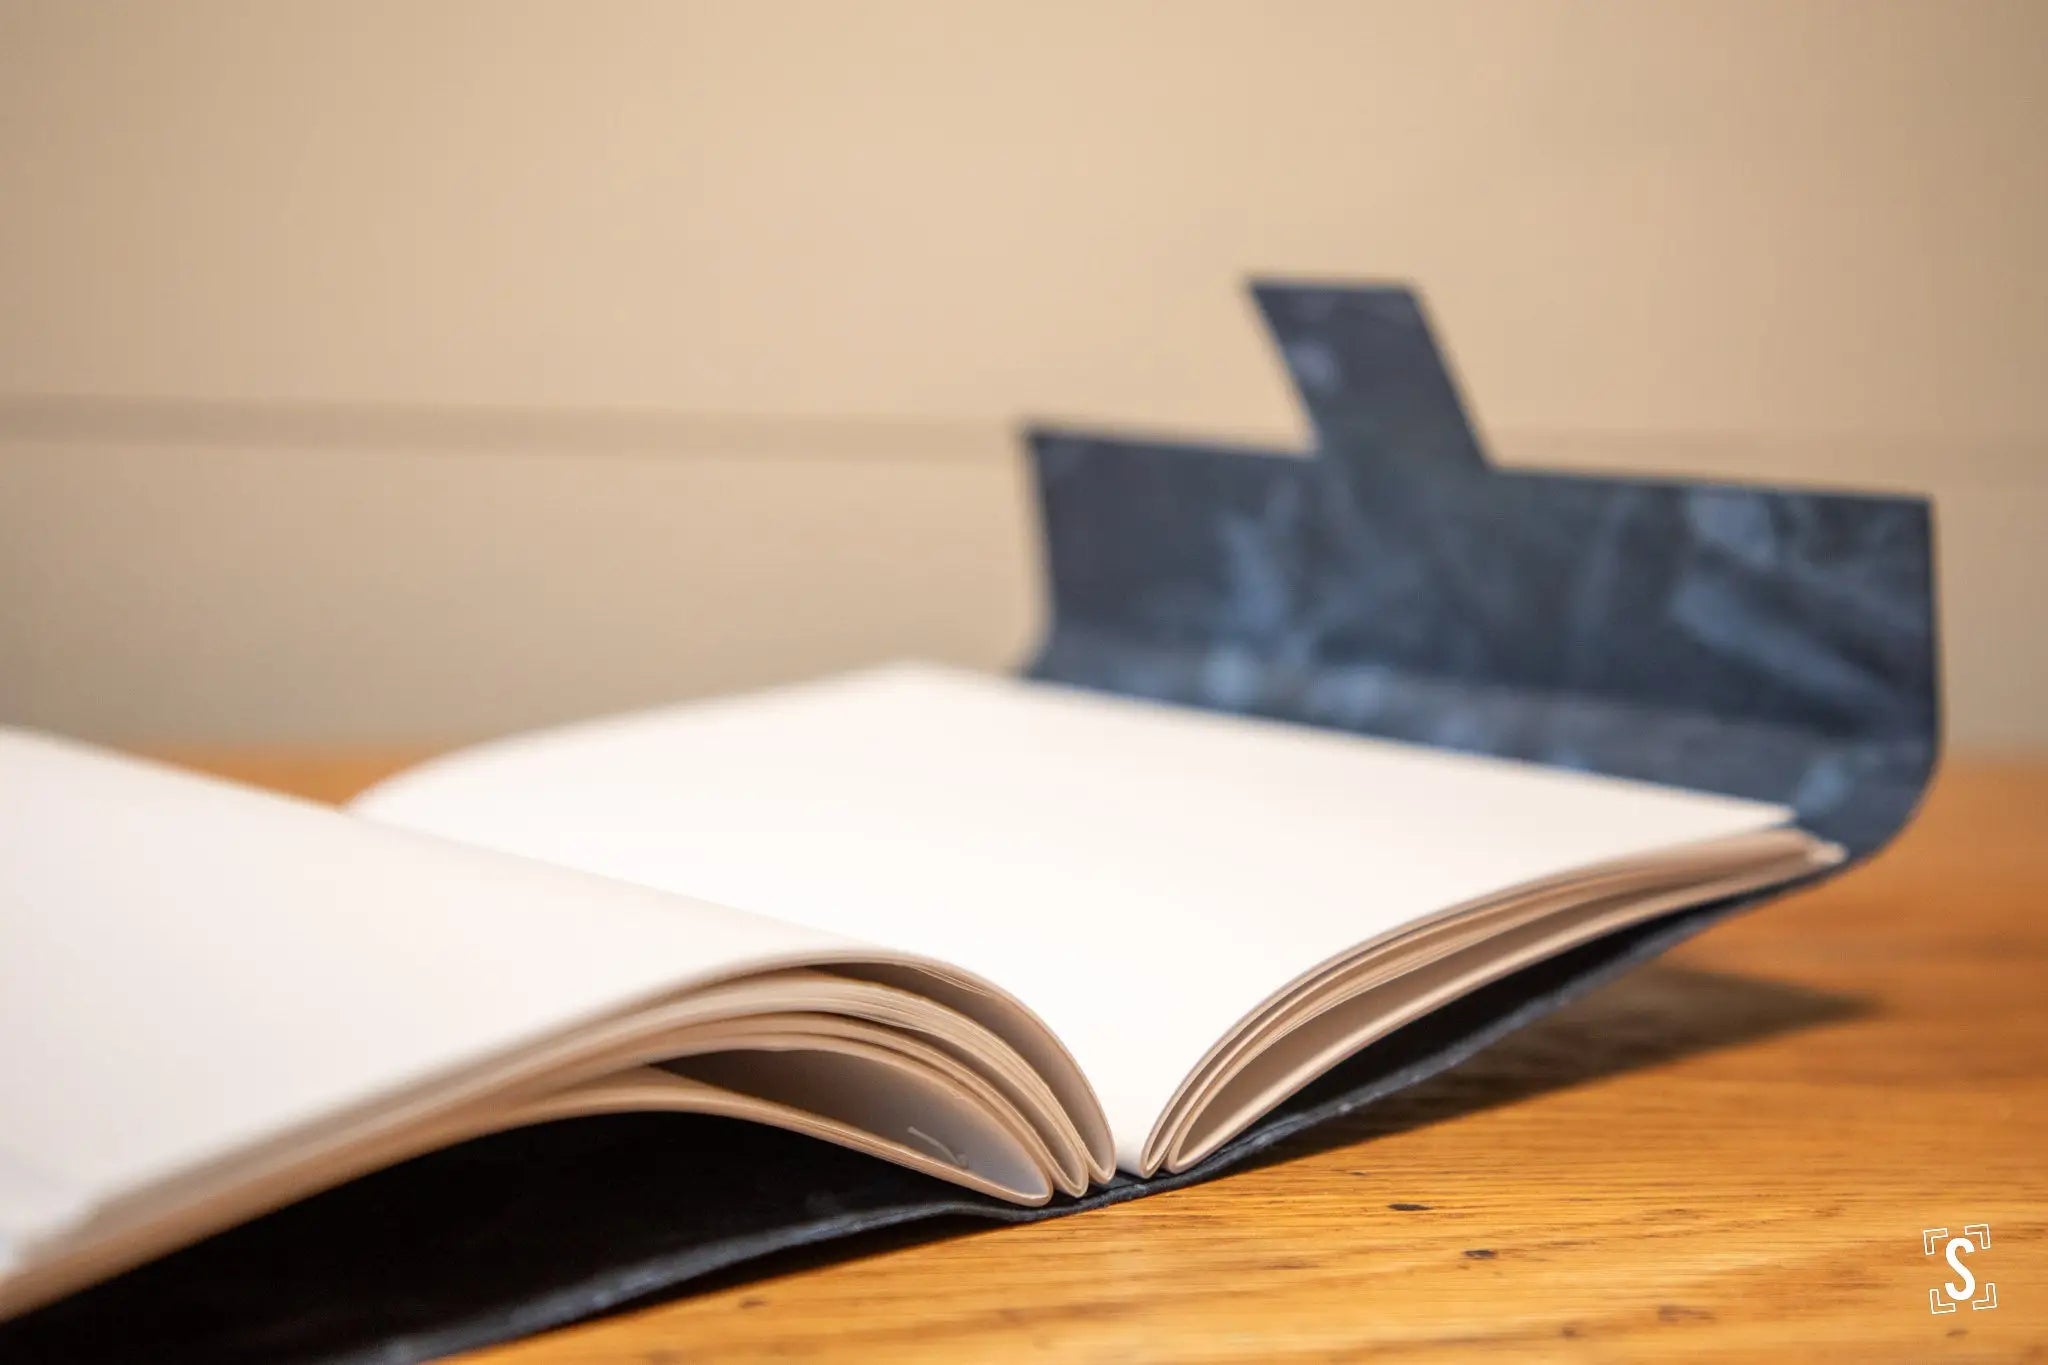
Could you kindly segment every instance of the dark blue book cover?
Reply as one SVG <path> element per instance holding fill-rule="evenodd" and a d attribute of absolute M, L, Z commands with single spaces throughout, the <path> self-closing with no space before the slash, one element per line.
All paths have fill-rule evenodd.
<path fill-rule="evenodd" d="M 1042 508 L 1053 622 L 1027 673 L 1085 688 L 1725 793 L 1792 806 L 1804 827 L 1865 858 L 1904 825 L 1934 769 L 1939 735 L 1929 506 L 1913 498 L 1498 469 L 1489 464 L 1410 291 L 1275 283 L 1255 293 L 1313 423 L 1314 450 L 1288 453 L 1062 430 L 1029 433 Z M 0 1356 L 10 1360 L 414 1360 L 550 1327 L 824 1243 L 857 1252 L 856 1233 L 1058 1216 L 1217 1176 L 1306 1129 L 1425 1079 L 1754 899 L 1694 907 L 1586 944 L 1481 988 L 1359 1052 L 1196 1168 L 1026 1209 L 971 1195 L 872 1158 L 768 1128 L 710 1117 L 618 1116 L 516 1129 L 411 1161 L 308 1199 L 0 1327 Z M 1094 949 L 1142 958 L 1143 943 Z"/>

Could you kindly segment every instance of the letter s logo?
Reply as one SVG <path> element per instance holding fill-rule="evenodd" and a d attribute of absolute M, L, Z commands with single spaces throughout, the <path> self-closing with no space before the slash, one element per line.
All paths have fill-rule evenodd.
<path fill-rule="evenodd" d="M 1975 1291 L 1976 1283 L 1974 1276 L 1960 1258 L 1974 1250 L 1975 1246 L 1969 1238 L 1959 1237 L 1949 1240 L 1946 1246 L 1946 1260 L 1961 1278 L 1960 1288 L 1955 1282 L 1944 1283 L 1944 1291 L 1952 1301 L 1960 1303 L 1971 1298 Z"/>

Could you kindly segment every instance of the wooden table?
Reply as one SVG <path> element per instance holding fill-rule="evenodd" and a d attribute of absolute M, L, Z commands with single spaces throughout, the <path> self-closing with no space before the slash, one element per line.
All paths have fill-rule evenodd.
<path fill-rule="evenodd" d="M 1462 1359 L 1505 1354 L 1633 1361 L 1673 1354 L 1854 1361 L 2048 1358 L 2048 765 L 1954 764 L 1901 842 L 1862 871 L 1724 926 L 1444 1076 L 1297 1144 L 1290 1158 L 1193 1188 L 1030 1227 L 979 1231 L 731 1285 L 472 1356 L 475 1363 L 680 1362 L 754 1355 L 997 1360 Z M 421 754 L 172 754 L 194 765 L 322 799 L 339 799 Z M 1928 1290 L 1955 1276 L 1941 1256 L 1922 1255 L 1922 1230 L 1989 1224 L 1993 1245 L 1968 1259 L 1974 1275 L 1999 1286 L 1996 1309 L 1932 1315 Z"/>

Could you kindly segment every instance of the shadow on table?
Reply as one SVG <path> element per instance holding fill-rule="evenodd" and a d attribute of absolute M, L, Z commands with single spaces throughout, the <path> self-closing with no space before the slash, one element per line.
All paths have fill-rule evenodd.
<path fill-rule="evenodd" d="M 1870 1000 L 1760 978 L 1652 963 L 1639 968 L 1499 1040 L 1457 1066 L 1281 1142 L 1255 1158 L 1253 1164 L 1266 1165 L 1431 1124 L 1621 1074 L 1650 1069 L 1677 1060 L 1868 1015 L 1875 1009 Z M 1295 1103 L 1314 1104 L 1320 1092 L 1340 1093 L 1347 1082 L 1335 1072 L 1303 1091 Z M 1370 1064 L 1369 1053 L 1400 1048 L 1398 1036 L 1353 1060 Z"/>
<path fill-rule="evenodd" d="M 625 1115 L 552 1124 L 486 1137 L 373 1174 L 227 1232 L 0 1327 L 0 1360 L 11 1362 L 374 1361 L 397 1365 L 686 1292 L 698 1292 L 1039 1215 L 938 1190 L 928 1178 L 828 1145 L 738 1121 L 684 1116 Z M 1329 1115 L 1409 1065 L 1429 1065 L 1438 1029 L 1479 1030 L 1500 1007 L 1482 993 L 1367 1049 L 1287 1103 L 1266 1131 L 1315 1122 L 1261 1147 L 1255 1138 L 1221 1159 L 1263 1166 L 1599 1079 L 1868 1013 L 1866 1001 L 1750 978 L 1651 964 L 1525 1026 L 1446 1071 L 1333 1117 Z M 1111 1203 L 1144 1191 L 1122 1178 L 1090 1202 Z"/>
<path fill-rule="evenodd" d="M 1324 1120 L 1241 1161 L 1235 1171 L 1264 1168 L 1599 1080 L 1871 1014 L 1875 1008 L 1868 999 L 1735 974 L 1650 963 L 1502 1039 L 1454 1067 L 1339 1117 Z M 984 1219 L 957 1218 L 876 1232 L 858 1240 L 798 1247 L 706 1275 L 685 1292 L 702 1293 L 892 1249 L 988 1230 Z M 1295 1096 L 1286 1107 L 1308 1109 L 1357 1086 L 1356 1073 L 1395 1069 L 1408 1040 L 1395 1036 L 1350 1060 Z"/>

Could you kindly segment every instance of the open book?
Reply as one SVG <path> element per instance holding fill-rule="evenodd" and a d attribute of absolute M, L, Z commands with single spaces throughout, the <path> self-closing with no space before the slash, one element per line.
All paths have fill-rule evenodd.
<path fill-rule="evenodd" d="M 411 1155 L 518 1124 L 627 1110 L 709 1112 L 792 1129 L 1021 1205 L 1078 1195 L 1113 1175 L 1189 1168 L 1346 1055 L 1508 972 L 1672 910 L 1793 880 L 1841 859 L 1779 806 L 939 668 L 902 666 L 507 740 L 434 761 L 367 794 L 346 814 L 20 732 L 0 731 L 0 1316 L 15 1314 L 259 1213 Z"/>

